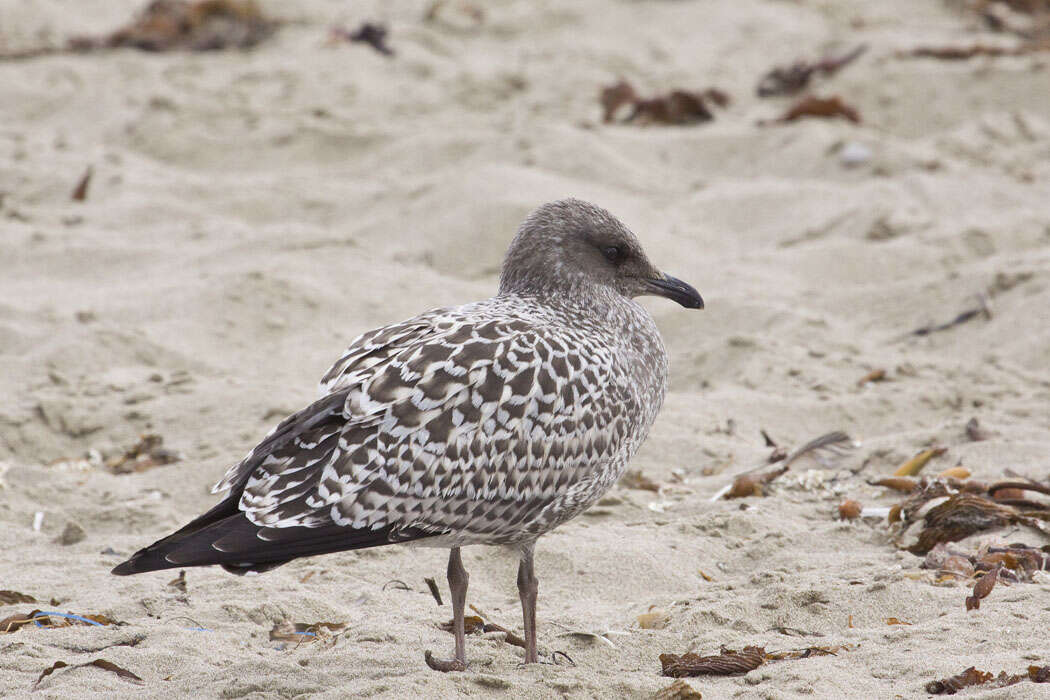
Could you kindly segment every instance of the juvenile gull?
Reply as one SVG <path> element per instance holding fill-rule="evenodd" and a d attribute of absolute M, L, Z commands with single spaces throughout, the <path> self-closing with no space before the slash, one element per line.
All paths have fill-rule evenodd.
<path fill-rule="evenodd" d="M 470 544 L 513 545 L 521 553 L 517 582 L 523 610 L 527 663 L 537 662 L 535 614 L 537 587 L 532 558 L 537 538 L 585 510 L 616 482 L 646 436 L 665 397 L 667 355 L 652 317 L 632 298 L 647 294 L 667 297 L 688 308 L 704 308 L 696 289 L 656 270 L 633 234 L 605 209 L 570 198 L 541 206 L 523 222 L 505 257 L 497 296 L 458 307 L 435 310 L 358 336 L 321 381 L 322 398 L 283 421 L 212 489 L 228 494 L 219 504 L 180 530 L 139 551 L 112 571 L 118 576 L 171 568 L 217 564 L 235 574 L 266 571 L 299 557 L 397 543 L 450 547 L 448 579 L 453 601 L 455 648 L 453 660 L 436 660 L 427 652 L 427 664 L 440 671 L 465 669 L 464 609 L 468 579 L 459 549 Z"/>

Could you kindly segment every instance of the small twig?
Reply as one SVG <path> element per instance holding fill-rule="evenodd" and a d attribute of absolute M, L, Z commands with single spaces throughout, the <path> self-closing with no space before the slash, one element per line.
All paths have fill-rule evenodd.
<path fill-rule="evenodd" d="M 562 651 L 554 651 L 551 655 L 552 664 L 559 665 L 557 660 L 559 656 L 564 657 L 573 667 L 577 666 L 576 662 L 566 653 Z"/>
<path fill-rule="evenodd" d="M 977 295 L 979 305 L 974 308 L 968 309 L 960 313 L 950 321 L 940 324 L 928 324 L 912 331 L 907 335 L 912 336 L 924 336 L 950 329 L 979 317 L 987 319 L 991 319 L 992 315 L 987 295 L 982 293 Z"/>
<path fill-rule="evenodd" d="M 93 167 L 89 164 L 75 188 L 71 194 L 71 200 L 81 202 L 87 199 L 88 190 L 93 174 Z"/>
<path fill-rule="evenodd" d="M 440 607 L 443 603 L 437 583 L 433 577 L 427 577 L 424 579 L 427 584 L 432 595 Z"/>

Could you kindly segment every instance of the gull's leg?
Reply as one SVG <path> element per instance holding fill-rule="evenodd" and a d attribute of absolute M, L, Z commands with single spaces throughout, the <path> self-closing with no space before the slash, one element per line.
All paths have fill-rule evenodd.
<path fill-rule="evenodd" d="M 466 670 L 465 642 L 465 629 L 464 618 L 466 594 L 469 580 L 469 576 L 463 566 L 461 556 L 460 547 L 452 547 L 450 553 L 447 574 L 448 581 L 451 593 L 453 610 L 453 627 L 455 639 L 455 651 L 453 660 L 435 660 L 429 650 L 425 652 L 425 659 L 429 667 L 442 672 L 457 671 Z"/>
<path fill-rule="evenodd" d="M 523 613 L 526 647 L 525 664 L 538 662 L 536 630 L 536 603 L 538 587 L 538 582 L 535 575 L 533 562 L 534 546 L 534 541 L 521 546 L 521 555 L 517 581 Z"/>

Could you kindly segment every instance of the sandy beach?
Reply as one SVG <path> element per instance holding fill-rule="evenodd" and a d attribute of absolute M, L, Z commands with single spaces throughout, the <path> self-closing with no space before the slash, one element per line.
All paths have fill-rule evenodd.
<path fill-rule="evenodd" d="M 1050 479 L 1050 51 L 946 60 L 902 55 L 920 46 L 1017 46 L 961 2 L 627 1 L 446 3 L 428 20 L 425 3 L 312 1 L 258 5 L 283 24 L 252 50 L 145 52 L 127 48 L 0 61 L 0 574 L 0 587 L 37 600 L 0 605 L 0 619 L 38 609 L 105 617 L 107 624 L 0 631 L 0 695 L 7 697 L 401 698 L 405 697 L 648 698 L 675 680 L 661 675 L 660 655 L 762 646 L 769 652 L 827 646 L 837 653 L 766 663 L 746 674 L 685 678 L 705 698 L 922 698 L 927 684 L 973 667 L 996 674 L 1050 664 L 1050 571 L 998 584 L 976 611 L 965 609 L 975 579 L 940 575 L 908 550 L 918 526 L 901 538 L 884 513 L 905 495 L 873 484 L 927 448 L 944 447 L 919 476 L 961 466 L 977 481 Z M 208 489 L 283 417 L 314 400 L 318 379 L 358 333 L 432 309 L 493 295 L 503 253 L 522 218 L 537 205 L 566 195 L 594 201 L 624 220 L 660 267 L 698 287 L 708 307 L 700 314 L 648 297 L 672 360 L 665 409 L 632 466 L 653 483 L 621 483 L 590 511 L 538 541 L 540 649 L 549 663 L 524 667 L 521 650 L 492 633 L 468 636 L 466 673 L 438 674 L 423 664 L 424 649 L 446 656 L 452 648 L 444 550 L 390 547 L 302 559 L 258 577 L 234 577 L 216 568 L 154 573 L 119 579 L 108 572 L 130 553 L 181 526 L 216 502 Z M 0 0 L 0 54 L 111 32 L 142 9 L 138 0 Z M 703 124 L 603 123 L 599 92 L 623 78 L 643 96 L 716 87 L 730 98 Z M 514 551 L 464 549 L 471 603 L 492 622 L 521 633 Z M 754 497 L 711 500 L 741 471 L 772 463 L 762 430 L 787 451 L 830 431 L 843 430 L 855 445 L 827 465 L 801 458 Z M 863 46 L 867 51 L 832 75 L 818 75 L 797 95 L 758 98 L 755 85 L 770 69 Z M 1050 522 L 1041 529 L 1016 522 L 972 535 L 951 547 L 970 552 L 1007 543 L 1047 546 Z M 860 117 L 772 122 L 805 95 L 840 96 Z M 393 57 L 362 43 L 328 40 L 331 26 L 356 27 L 365 21 L 384 24 Z M 145 434 L 159 435 L 171 463 L 134 467 L 120 457 Z M 968 698 L 1033 698 L 1050 687 L 1026 682 L 961 691 Z M 270 638 L 276 625 L 340 624 L 297 642 Z M 73 666 L 102 658 L 139 676 L 139 683 L 99 667 L 62 668 L 36 682 L 58 660 Z M 837 507 L 848 498 L 877 514 L 844 521 Z M 71 196 L 89 166 L 93 173 L 81 200 Z M 424 578 L 436 578 L 445 605 L 433 599 Z"/>

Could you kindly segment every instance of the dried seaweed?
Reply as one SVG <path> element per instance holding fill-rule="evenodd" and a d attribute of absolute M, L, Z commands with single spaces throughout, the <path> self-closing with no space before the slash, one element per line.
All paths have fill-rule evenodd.
<path fill-rule="evenodd" d="M 971 666 L 959 674 L 942 680 L 928 682 L 925 687 L 926 692 L 932 694 L 954 694 L 963 688 L 986 684 L 995 677 L 990 673 L 981 671 Z"/>
<path fill-rule="evenodd" d="M 692 652 L 681 655 L 666 653 L 659 655 L 663 675 L 677 678 L 702 675 L 731 675 L 748 672 L 757 668 L 766 662 L 803 659 L 819 656 L 834 655 L 841 651 L 847 651 L 857 648 L 851 644 L 826 646 L 814 646 L 770 652 L 759 646 L 747 646 L 741 651 L 722 648 L 718 655 L 702 656 Z"/>
<path fill-rule="evenodd" d="M 1015 523 L 1028 524 L 1028 519 L 1022 516 L 1014 509 L 978 495 L 966 493 L 957 493 L 952 495 L 944 502 L 930 509 L 926 514 L 924 521 L 924 528 L 915 544 L 907 549 L 914 554 L 925 555 L 938 543 L 958 541 L 974 533 Z"/>
<path fill-rule="evenodd" d="M 616 83 L 602 89 L 599 96 L 599 101 L 603 109 L 603 122 L 610 123 L 617 121 L 624 123 L 680 125 L 710 121 L 715 117 L 709 105 L 720 107 L 728 105 L 729 97 L 726 93 L 716 88 L 694 91 L 678 89 L 650 98 L 641 98 L 630 83 L 621 79 Z M 623 119 L 617 120 L 616 115 L 625 105 L 631 109 Z"/>
<path fill-rule="evenodd" d="M 800 60 L 786 67 L 775 67 L 762 77 L 756 89 L 759 97 L 796 94 L 807 86 L 814 75 L 830 76 L 855 60 L 866 51 L 867 45 L 861 45 L 839 57 L 829 56 L 810 62 Z"/>
<path fill-rule="evenodd" d="M 1001 563 L 999 566 L 980 577 L 974 585 L 972 595 L 966 598 L 965 605 L 967 611 L 980 609 L 980 601 L 988 596 L 994 588 L 998 580 L 999 573 L 1002 567 Z"/>
<path fill-rule="evenodd" d="M 79 625 L 94 626 L 100 627 L 116 624 L 114 620 L 104 615 L 94 614 L 86 614 L 80 615 L 69 612 L 65 613 L 54 611 L 34 610 L 27 614 L 15 614 L 0 620 L 0 633 L 13 633 L 28 625 L 45 628 L 60 628 Z"/>
<path fill-rule="evenodd" d="M 789 466 L 785 464 L 766 472 L 755 474 L 748 473 L 739 475 L 733 482 L 730 488 L 723 496 L 727 499 L 766 495 L 763 486 L 788 471 Z"/>
<path fill-rule="evenodd" d="M 915 490 L 919 482 L 915 479 L 904 477 L 890 477 L 867 482 L 871 485 L 887 487 L 900 492 L 906 493 L 910 493 Z"/>
<path fill-rule="evenodd" d="M 971 666 L 955 676 L 930 682 L 925 685 L 926 692 L 933 695 L 953 695 L 966 688 L 978 686 L 986 686 L 990 688 L 999 688 L 1011 686 L 1026 681 L 1030 681 L 1034 683 L 1050 683 L 1050 666 L 1041 666 L 1029 665 L 1025 673 L 1015 674 L 1008 674 L 1002 670 L 996 677 L 991 673 L 978 670 Z"/>
<path fill-rule="evenodd" d="M 932 458 L 942 455 L 948 450 L 942 446 L 928 449 L 922 451 L 901 465 L 893 474 L 894 477 L 908 477 L 917 475 Z"/>
<path fill-rule="evenodd" d="M 841 117 L 853 123 L 859 124 L 861 120 L 859 112 L 837 95 L 825 98 L 810 95 L 802 98 L 799 102 L 793 105 L 782 115 L 771 122 L 759 122 L 760 126 L 772 123 L 787 123 L 810 117 L 825 118 Z"/>
<path fill-rule="evenodd" d="M 858 380 L 857 385 L 862 387 L 869 383 L 879 382 L 884 381 L 887 377 L 887 371 L 883 368 L 878 368 L 873 370 L 872 370 Z"/>
<path fill-rule="evenodd" d="M 342 27 L 332 27 L 329 32 L 329 43 L 347 42 L 354 43 L 365 43 L 384 56 L 393 57 L 396 53 L 387 43 L 388 29 L 382 24 L 370 22 L 365 22 L 352 32 Z"/>
<path fill-rule="evenodd" d="M 718 655 L 703 656 L 693 653 L 678 655 L 667 653 L 659 655 L 663 675 L 677 678 L 702 675 L 730 675 L 749 672 L 765 663 L 765 649 L 757 646 L 748 646 L 739 652 L 723 648 Z"/>
<path fill-rule="evenodd" d="M 669 686 L 659 690 L 650 696 L 650 700 L 702 700 L 702 694 L 693 688 L 685 680 L 677 679 Z"/>
<path fill-rule="evenodd" d="M 971 472 L 963 466 L 956 466 L 944 470 L 937 475 L 938 477 L 962 480 L 966 480 L 971 476 Z"/>
<path fill-rule="evenodd" d="M 87 199 L 88 190 L 93 174 L 93 167 L 89 165 L 75 187 L 71 194 L 71 200 L 83 202 Z"/>
<path fill-rule="evenodd" d="M 177 577 L 166 584 L 167 587 L 172 588 L 182 593 L 187 593 L 186 574 L 186 570 L 180 570 Z"/>
<path fill-rule="evenodd" d="M 19 592 L 11 590 L 0 590 L 0 605 L 9 605 L 27 603 L 34 603 L 38 601 L 32 596 Z"/>
<path fill-rule="evenodd" d="M 970 578 L 975 574 L 975 568 L 969 555 L 949 549 L 945 543 L 938 543 L 926 556 L 921 567 L 927 569 L 936 570 L 941 577 L 948 576 L 953 577 Z"/>
<path fill-rule="evenodd" d="M 93 666 L 113 673 L 123 680 L 140 685 L 144 685 L 144 680 L 136 674 L 105 659 L 96 659 L 92 661 L 72 665 L 62 661 L 57 661 L 41 673 L 31 687 L 32 690 L 36 690 L 43 680 L 57 671 L 64 668 L 73 669 Z"/>
<path fill-rule="evenodd" d="M 482 617 L 476 615 L 464 616 L 464 626 L 465 634 L 472 634 L 484 632 L 485 623 Z M 437 626 L 444 631 L 454 633 L 454 620 L 451 620 L 446 623 L 441 623 Z"/>
<path fill-rule="evenodd" d="M 138 442 L 125 450 L 124 454 L 106 460 L 105 465 L 113 474 L 126 474 L 142 472 L 158 466 L 174 463 L 182 459 L 181 455 L 176 451 L 163 447 L 163 438 L 156 434 L 143 434 Z"/>
<path fill-rule="evenodd" d="M 265 16 L 253 0 L 152 0 L 129 25 L 102 37 L 77 37 L 69 40 L 67 49 L 79 52 L 126 47 L 149 51 L 189 50 L 202 51 L 254 47 L 272 35 L 280 23 Z"/>

